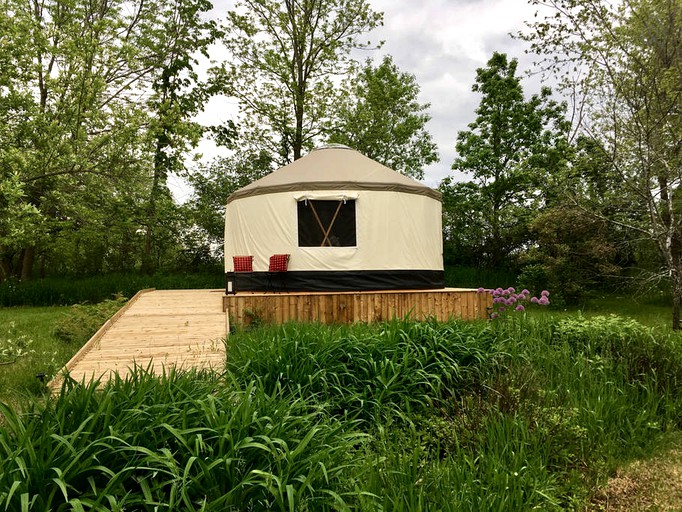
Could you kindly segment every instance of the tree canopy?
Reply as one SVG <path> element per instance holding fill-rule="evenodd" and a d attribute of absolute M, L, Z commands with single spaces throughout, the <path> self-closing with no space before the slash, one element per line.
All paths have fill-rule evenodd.
<path fill-rule="evenodd" d="M 447 178 L 441 186 L 445 199 L 448 240 L 462 250 L 466 247 L 474 250 L 473 260 L 481 260 L 494 267 L 509 261 L 529 241 L 528 225 L 543 198 L 541 191 L 545 178 L 565 166 L 568 149 L 567 132 L 569 127 L 564 117 L 565 107 L 551 99 L 551 91 L 547 88 L 526 100 L 517 71 L 517 60 L 495 52 L 486 67 L 478 69 L 472 90 L 481 94 L 481 100 L 476 112 L 476 119 L 468 125 L 469 130 L 458 132 L 456 148 L 458 155 L 451 168 L 471 177 L 469 182 L 456 182 Z"/>
<path fill-rule="evenodd" d="M 0 35 L 3 51 L 0 73 L 0 115 L 3 121 L 0 131 L 0 179 L 9 199 L 6 207 L 21 212 L 0 235 L 0 255 L 4 278 L 14 275 L 29 279 L 37 257 L 43 267 L 54 254 L 54 268 L 84 271 L 104 271 L 113 265 L 135 266 L 141 254 L 137 233 L 150 216 L 143 206 L 151 194 L 156 159 L 171 152 L 171 145 L 158 149 L 158 142 L 170 132 L 159 127 L 173 124 L 178 155 L 184 152 L 180 139 L 193 140 L 188 131 L 181 131 L 177 115 L 171 122 L 168 95 L 160 90 L 174 80 L 177 94 L 189 88 L 194 77 L 186 72 L 191 52 L 205 47 L 206 26 L 198 23 L 200 13 L 211 5 L 203 2 L 188 10 L 173 0 L 126 2 L 114 0 L 64 2 L 57 0 L 34 1 L 0 0 Z M 183 111 L 184 120 L 192 113 L 185 104 L 174 107 Z M 172 67 L 177 78 L 170 79 Z"/>
<path fill-rule="evenodd" d="M 241 111 L 239 123 L 243 144 L 255 151 L 265 149 L 275 156 L 278 165 L 284 165 L 302 156 L 303 152 L 321 140 L 338 100 L 338 90 L 334 82 L 335 77 L 343 75 L 350 61 L 351 50 L 373 46 L 365 38 L 367 33 L 382 23 L 382 14 L 374 12 L 365 0 L 237 0 L 234 10 L 229 12 L 224 41 L 231 58 L 213 70 L 214 84 L 217 89 L 239 100 Z"/>
<path fill-rule="evenodd" d="M 385 56 L 376 68 L 369 59 L 357 74 L 352 74 L 349 80 L 351 90 L 344 103 L 338 111 L 329 138 L 329 142 L 345 144 L 395 170 L 418 179 L 424 179 L 424 167 L 438 160 L 437 148 L 425 126 L 431 117 L 427 112 L 430 105 L 418 103 L 420 88 L 414 75 L 400 71 L 390 56 Z"/>
<path fill-rule="evenodd" d="M 577 119 L 577 128 L 582 134 L 593 139 L 618 176 L 622 191 L 638 209 L 639 216 L 608 216 L 609 221 L 647 238 L 658 248 L 661 260 L 660 276 L 669 282 L 673 295 L 673 328 L 680 329 L 680 304 L 682 300 L 682 209 L 679 202 L 682 177 L 682 3 L 676 0 L 635 0 L 622 3 L 593 2 L 585 0 L 551 0 L 542 4 L 553 8 L 553 14 L 529 24 L 529 30 L 521 36 L 530 41 L 535 52 L 543 57 L 542 63 L 547 72 L 561 78 L 564 89 L 574 91 L 575 111 L 582 113 Z M 581 204 L 581 196 L 575 196 L 576 204 Z"/>

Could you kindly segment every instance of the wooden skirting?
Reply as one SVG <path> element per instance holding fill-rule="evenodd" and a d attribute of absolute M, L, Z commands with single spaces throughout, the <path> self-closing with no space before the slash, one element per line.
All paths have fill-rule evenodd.
<path fill-rule="evenodd" d="M 490 294 L 480 294 L 474 289 L 447 288 L 435 290 L 415 290 L 352 292 L 241 293 L 223 296 L 223 308 L 228 314 L 229 321 L 245 327 L 254 321 L 277 324 L 289 321 L 330 323 L 377 322 L 399 318 L 409 317 L 415 320 L 434 318 L 440 321 L 459 318 L 467 320 L 487 318 L 487 308 L 492 306 Z"/>

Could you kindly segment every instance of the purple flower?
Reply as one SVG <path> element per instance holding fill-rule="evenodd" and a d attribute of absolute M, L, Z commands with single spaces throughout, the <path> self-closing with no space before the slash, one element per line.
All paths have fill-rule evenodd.
<path fill-rule="evenodd" d="M 519 304 L 515 309 L 517 311 L 525 311 L 525 307 L 523 305 Z"/>
<path fill-rule="evenodd" d="M 541 293 L 541 296 L 544 297 L 548 297 L 550 295 L 549 291 L 545 290 L 544 289 Z"/>
<path fill-rule="evenodd" d="M 497 292 L 495 293 L 501 294 L 505 293 L 505 290 L 504 290 L 500 287 L 495 290 Z"/>
<path fill-rule="evenodd" d="M 539 299 L 535 296 L 531 298 L 531 303 L 537 303 L 535 304 L 539 303 Z"/>
<path fill-rule="evenodd" d="M 521 294 L 525 295 L 529 295 L 530 293 L 527 289 L 523 289 L 521 292 Z"/>
<path fill-rule="evenodd" d="M 477 290 L 477 293 L 480 294 L 485 292 L 485 289 L 483 287 L 479 287 Z"/>
<path fill-rule="evenodd" d="M 538 304 L 541 305 L 549 305 L 550 302 L 547 296 L 543 296 L 538 300 Z"/>
<path fill-rule="evenodd" d="M 500 313 L 505 311 L 505 307 L 501 306 L 498 309 L 498 310 Z"/>
<path fill-rule="evenodd" d="M 512 296 L 508 299 L 507 304 L 507 305 L 511 305 L 517 302 L 517 300 L 516 296 Z"/>
<path fill-rule="evenodd" d="M 490 316 L 491 319 L 495 319 L 499 317 L 498 313 L 492 313 Z"/>
<path fill-rule="evenodd" d="M 511 287 L 510 287 L 507 289 L 507 293 L 511 294 L 515 292 L 515 288 Z"/>
<path fill-rule="evenodd" d="M 505 299 L 502 297 L 496 297 L 493 299 L 493 303 L 505 303 Z"/>

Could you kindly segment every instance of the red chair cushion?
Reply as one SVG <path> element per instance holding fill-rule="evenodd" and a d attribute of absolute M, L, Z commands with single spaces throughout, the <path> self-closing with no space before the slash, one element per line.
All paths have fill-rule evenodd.
<path fill-rule="evenodd" d="M 235 272 L 253 272 L 253 256 L 233 256 L 233 263 Z"/>
<path fill-rule="evenodd" d="M 269 260 L 269 272 L 283 272 L 287 271 L 288 265 L 289 254 L 276 254 L 271 256 Z"/>

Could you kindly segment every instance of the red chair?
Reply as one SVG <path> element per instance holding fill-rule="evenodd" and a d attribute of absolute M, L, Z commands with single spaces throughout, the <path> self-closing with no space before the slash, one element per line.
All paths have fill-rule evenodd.
<path fill-rule="evenodd" d="M 253 256 L 233 256 L 233 275 L 231 283 L 230 282 L 229 277 L 226 284 L 226 293 L 237 294 L 237 273 L 248 273 L 253 272 Z M 230 284 L 232 284 L 232 288 L 230 291 Z"/>
<path fill-rule="evenodd" d="M 270 291 L 274 291 L 274 285 L 273 281 L 276 275 L 279 279 L 280 283 L 280 289 L 287 291 L 285 275 L 288 270 L 288 265 L 290 254 L 276 254 L 269 257 L 268 280 L 268 286 Z"/>

